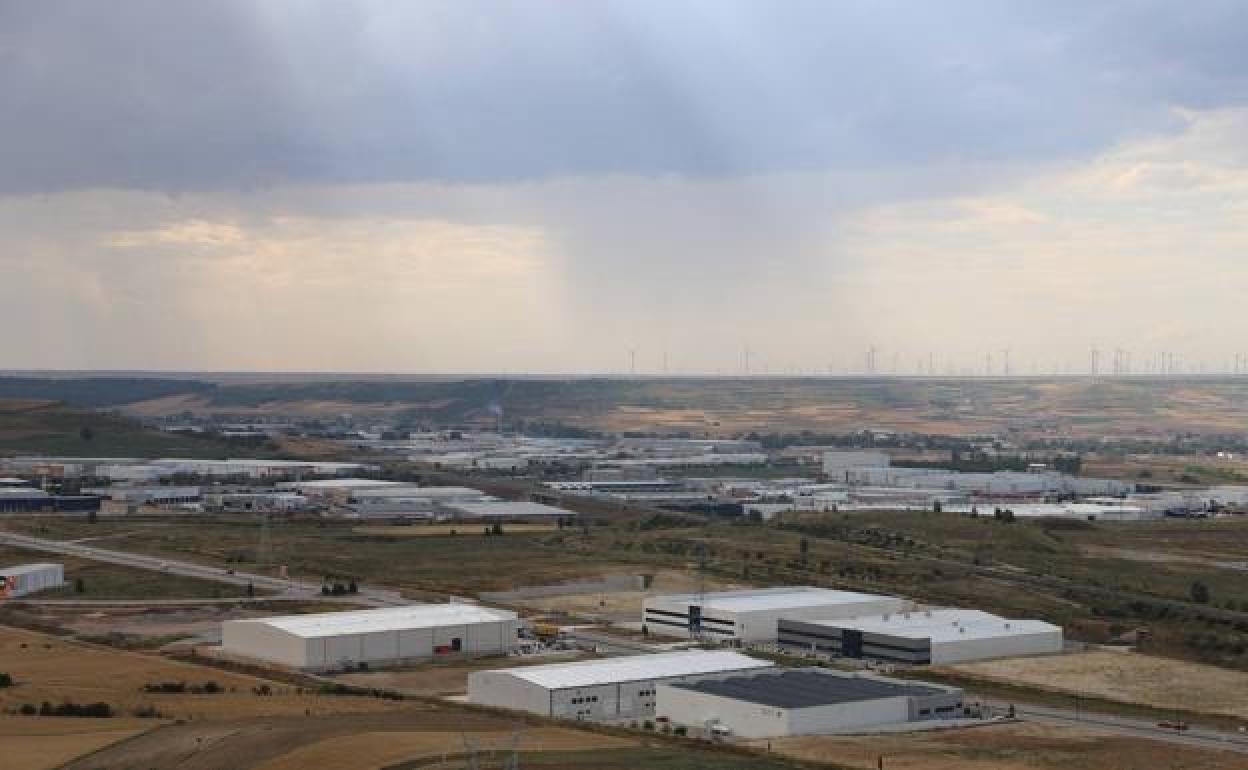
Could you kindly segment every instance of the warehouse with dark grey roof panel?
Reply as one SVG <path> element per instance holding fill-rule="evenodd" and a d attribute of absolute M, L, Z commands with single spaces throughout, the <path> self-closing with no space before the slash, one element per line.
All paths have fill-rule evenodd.
<path fill-rule="evenodd" d="M 663 683 L 658 686 L 656 713 L 678 724 L 746 738 L 762 738 L 823 734 L 882 727 L 926 720 L 958 718 L 962 711 L 962 691 L 956 688 L 887 678 L 869 674 L 837 672 L 819 668 L 769 669 L 731 677 L 700 681 Z"/>

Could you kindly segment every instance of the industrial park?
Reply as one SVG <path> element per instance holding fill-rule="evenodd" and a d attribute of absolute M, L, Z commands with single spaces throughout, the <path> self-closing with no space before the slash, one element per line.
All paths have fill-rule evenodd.
<path fill-rule="evenodd" d="M 0 671 L 0 770 L 1248 770 L 1248 355 L 1240 312 L 1248 265 L 1248 2 L 884 0 L 263 0 L 0 1 Z"/>
<path fill-rule="evenodd" d="M 291 414 L 242 423 L 232 415 L 140 419 L 134 425 L 153 436 L 247 436 L 251 443 L 315 442 L 317 460 L 258 454 L 219 457 L 9 453 L 1 458 L 0 623 L 28 634 L 54 629 L 84 644 L 297 685 L 333 713 L 335 698 L 402 711 L 407 703 L 472 710 L 533 724 L 591 727 L 628 740 L 645 735 L 701 750 L 781 752 L 773 760 L 807 761 L 813 744 L 832 762 L 852 743 L 873 763 L 900 739 L 951 742 L 1014 730 L 1107 730 L 1180 752 L 1216 752 L 1232 765 L 1247 748 L 1236 703 L 1205 713 L 1193 700 L 1175 714 L 1162 695 L 1041 687 L 1034 670 L 1059 680 L 1095 660 L 1126 677 L 1141 666 L 1161 666 L 1168 676 L 1215 680 L 1215 664 L 1237 669 L 1243 613 L 1233 547 L 1216 567 L 1176 560 L 1134 586 L 1063 578 L 1063 569 L 1099 569 L 1085 554 L 1104 554 L 1122 569 L 1121 543 L 1237 534 L 1248 521 L 1248 487 L 1222 474 L 1197 475 L 1200 461 L 1227 467 L 1235 445 L 1184 461 L 1182 480 L 1159 471 L 1114 472 L 1104 447 L 1028 435 L 932 435 L 881 429 L 786 438 L 759 433 L 703 437 L 586 431 L 564 438 L 510 426 L 495 408 L 454 424 L 408 426 L 395 417 L 339 417 L 330 430 Z M 158 763 L 164 740 L 158 730 L 136 745 Z M 453 751 L 463 764 L 485 749 L 468 736 Z M 1227 631 L 1211 642 L 1186 632 L 1192 622 Z M 20 686 L 0 691 L 11 712 L 25 709 Z M 1136 468 L 1163 468 L 1141 451 Z"/>

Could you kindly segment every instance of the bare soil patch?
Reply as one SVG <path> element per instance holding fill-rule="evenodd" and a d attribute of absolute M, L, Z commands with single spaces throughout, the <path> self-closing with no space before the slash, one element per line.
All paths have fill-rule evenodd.
<path fill-rule="evenodd" d="M 3 748 L 2 766 L 8 770 L 50 770 L 84 754 L 98 750 L 139 734 L 156 726 L 149 720 L 127 719 L 88 719 L 47 717 L 41 718 L 14 718 L 2 717 L 0 721 L 0 744 Z"/>
<path fill-rule="evenodd" d="M 845 737 L 817 736 L 771 740 L 772 751 L 795 759 L 833 761 L 845 766 L 875 770 L 880 760 L 888 770 L 1103 770 L 1110 768 L 1165 768 L 1169 770 L 1243 770 L 1248 764 L 1243 755 L 1181 746 L 1132 737 L 1125 737 L 1086 730 L 1027 723 L 979 728 L 884 736 Z"/>
<path fill-rule="evenodd" d="M 998 682 L 1026 685 L 1048 690 L 1092 696 L 1168 709 L 1176 708 L 1248 719 L 1248 673 L 1135 653 L 1098 650 L 1074 655 L 1010 659 L 953 666 L 949 669 L 960 674 Z"/>

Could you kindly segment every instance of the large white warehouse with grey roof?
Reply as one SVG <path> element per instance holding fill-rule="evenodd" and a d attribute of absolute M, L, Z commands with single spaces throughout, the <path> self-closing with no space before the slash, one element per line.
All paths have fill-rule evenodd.
<path fill-rule="evenodd" d="M 807 620 L 785 619 L 780 622 L 779 641 L 783 646 L 846 657 L 915 664 L 948 664 L 996 658 L 1060 653 L 1063 648 L 1063 632 L 1060 627 L 1043 621 L 1007 619 L 983 611 L 950 608 L 850 618 Z"/>
<path fill-rule="evenodd" d="M 914 603 L 902 598 L 804 586 L 694 594 L 685 594 L 650 597 L 644 602 L 643 623 L 650 632 L 675 636 L 703 637 L 711 641 L 728 642 L 775 641 L 779 619 L 825 619 L 900 612 L 911 608 Z"/>
<path fill-rule="evenodd" d="M 448 655 L 482 656 L 507 654 L 516 646 L 518 622 L 517 613 L 469 604 L 427 604 L 369 610 L 323 613 L 228 621 L 222 623 L 222 650 L 230 655 L 308 670 L 330 670 L 357 666 L 361 663 L 372 665 L 387 665 Z"/>
<path fill-rule="evenodd" d="M 664 682 L 689 681 L 771 667 L 772 663 L 730 651 L 706 651 L 694 650 L 475 672 L 469 675 L 469 702 L 559 718 L 586 720 L 611 720 L 655 715 L 656 685 Z"/>

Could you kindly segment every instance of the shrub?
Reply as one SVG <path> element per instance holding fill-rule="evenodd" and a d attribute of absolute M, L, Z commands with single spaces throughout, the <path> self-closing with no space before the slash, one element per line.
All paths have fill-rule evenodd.
<path fill-rule="evenodd" d="M 114 716 L 114 711 L 108 703 L 98 702 L 87 704 L 78 704 L 71 701 L 66 701 L 54 707 L 49 701 L 44 701 L 39 708 L 37 713 L 41 716 L 73 717 L 92 718 L 109 718 Z M 34 713 L 34 707 L 28 704 L 22 708 L 22 714 L 29 714 Z"/>
<path fill-rule="evenodd" d="M 11 675 L 0 671 L 0 689 L 11 687 L 14 685 L 14 681 Z"/>

